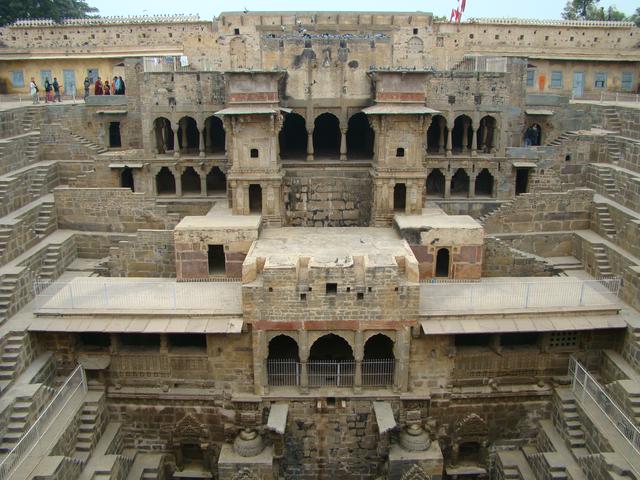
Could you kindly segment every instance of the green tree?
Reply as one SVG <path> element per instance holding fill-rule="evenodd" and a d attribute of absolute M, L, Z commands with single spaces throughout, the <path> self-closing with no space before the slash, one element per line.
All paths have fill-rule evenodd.
<path fill-rule="evenodd" d="M 640 7 L 638 7 L 635 12 L 635 13 L 631 15 L 628 19 L 630 21 L 631 21 L 635 22 L 636 26 L 640 27 Z"/>
<path fill-rule="evenodd" d="M 598 10 L 597 5 L 600 0 L 569 0 L 566 4 L 561 16 L 567 20 L 587 20 L 594 19 L 598 14 Z"/>
<path fill-rule="evenodd" d="M 5 25 L 22 18 L 28 19 L 47 18 L 59 21 L 64 18 L 82 18 L 98 11 L 98 9 L 90 6 L 83 0 L 2 0 L 0 3 L 0 25 Z"/>

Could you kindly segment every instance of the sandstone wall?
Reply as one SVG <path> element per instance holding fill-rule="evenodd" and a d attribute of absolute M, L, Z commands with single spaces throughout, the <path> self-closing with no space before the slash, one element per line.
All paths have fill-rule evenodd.
<path fill-rule="evenodd" d="M 109 262 L 110 276 L 119 277 L 167 277 L 174 278 L 176 274 L 173 235 L 173 230 L 138 230 L 134 238 L 121 241 L 115 246 L 110 248 L 110 258 Z"/>
<path fill-rule="evenodd" d="M 284 192 L 287 223 L 292 226 L 369 226 L 372 204 L 372 183 L 368 173 L 350 172 L 340 171 L 290 170 L 284 178 Z"/>
<path fill-rule="evenodd" d="M 85 231 L 128 232 L 135 232 L 139 229 L 156 229 L 163 230 L 173 228 L 177 222 L 177 218 L 167 214 L 165 208 L 157 205 L 154 199 L 143 194 L 134 193 L 129 189 L 123 188 L 103 189 L 62 187 L 55 190 L 54 194 L 60 228 Z"/>
<path fill-rule="evenodd" d="M 588 189 L 577 189 L 562 193 L 553 193 L 525 194 L 515 197 L 512 203 L 504 205 L 487 216 L 484 221 L 485 231 L 489 233 L 505 233 L 573 230 L 588 229 L 590 224 L 589 218 L 592 205 L 593 191 Z"/>
<path fill-rule="evenodd" d="M 482 266 L 482 276 L 489 277 L 523 277 L 552 276 L 554 272 L 552 266 L 545 262 L 543 258 L 511 247 L 500 239 L 492 237 L 485 237 L 484 252 L 484 262 Z"/>

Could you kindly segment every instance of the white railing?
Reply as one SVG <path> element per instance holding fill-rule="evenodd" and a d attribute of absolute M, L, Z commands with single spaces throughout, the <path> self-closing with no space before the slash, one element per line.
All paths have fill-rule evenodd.
<path fill-rule="evenodd" d="M 292 359 L 269 359 L 267 362 L 267 367 L 268 385 L 273 386 L 296 386 L 300 385 L 300 381 L 301 365 L 299 361 Z"/>
<path fill-rule="evenodd" d="M 241 284 L 237 282 L 183 282 L 128 278 L 95 277 L 67 282 L 56 282 L 36 281 L 33 285 L 37 307 L 46 310 L 86 310 L 117 309 L 132 311 L 147 310 L 176 310 L 199 309 L 241 313 Z"/>
<path fill-rule="evenodd" d="M 395 370 L 395 359 L 364 359 L 361 366 L 362 386 L 368 386 L 375 387 L 390 386 L 394 384 Z"/>
<path fill-rule="evenodd" d="M 355 361 L 333 361 L 329 360 L 325 361 L 310 360 L 307 365 L 308 371 L 309 387 L 316 387 L 332 386 L 337 387 L 349 387 L 354 385 L 355 365 Z"/>
<path fill-rule="evenodd" d="M 83 393 L 87 391 L 87 381 L 83 368 L 79 365 L 71 374 L 60 388 L 52 400 L 47 406 L 20 440 L 0 463 L 0 480 L 8 479 L 13 471 L 20 466 L 23 460 L 32 452 L 48 429 L 59 415 L 64 409 L 77 391 L 81 389 Z"/>
<path fill-rule="evenodd" d="M 627 92 L 610 92 L 602 91 L 604 92 L 585 93 L 579 96 L 572 94 L 572 100 L 578 100 L 595 101 L 603 103 L 640 103 L 640 95 L 635 93 Z"/>
<path fill-rule="evenodd" d="M 444 70 L 448 71 L 467 72 L 494 73 L 506 73 L 508 62 L 506 57 L 500 57 L 473 55 L 465 55 L 462 59 L 458 58 L 456 59 L 447 57 Z"/>
<path fill-rule="evenodd" d="M 178 72 L 191 71 L 194 70 L 190 67 L 188 58 L 185 56 L 164 56 L 162 57 L 143 57 L 144 72 Z"/>
<path fill-rule="evenodd" d="M 578 399 L 584 401 L 585 397 L 589 397 L 612 423 L 618 431 L 629 443 L 636 454 L 640 455 L 640 430 L 627 416 L 608 395 L 595 379 L 589 374 L 585 367 L 572 356 L 569 363 L 569 374 L 571 377 L 571 383 L 572 389 Z M 639 474 L 637 459 L 630 459 L 625 456 L 623 452 L 616 452 L 622 454 L 633 469 Z"/>
<path fill-rule="evenodd" d="M 616 304 L 620 285 L 620 277 L 605 278 L 598 280 L 584 280 L 561 277 L 542 277 L 538 280 L 521 282 L 515 281 L 505 282 L 501 281 L 473 283 L 422 283 L 421 288 L 421 311 L 425 313 L 447 311 L 489 311 L 507 309 L 551 308 L 560 307 L 602 307 Z"/>

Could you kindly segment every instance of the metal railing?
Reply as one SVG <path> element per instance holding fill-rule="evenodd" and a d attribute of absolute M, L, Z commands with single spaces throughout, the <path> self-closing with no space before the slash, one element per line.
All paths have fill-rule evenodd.
<path fill-rule="evenodd" d="M 87 382 L 84 370 L 80 364 L 71 374 L 60 388 L 54 397 L 38 417 L 29 429 L 14 447 L 0 463 L 0 480 L 8 479 L 13 471 L 20 466 L 23 461 L 35 448 L 48 429 L 73 397 L 78 390 L 87 391 Z"/>
<path fill-rule="evenodd" d="M 572 100 L 579 100 L 596 101 L 604 103 L 640 103 L 640 94 L 628 92 L 611 92 L 601 91 L 603 92 L 585 93 L 579 96 L 572 94 Z"/>
<path fill-rule="evenodd" d="M 190 66 L 188 57 L 183 55 L 184 56 L 173 56 L 151 57 L 143 57 L 143 62 L 144 72 L 177 72 L 190 71 L 194 70 Z"/>
<path fill-rule="evenodd" d="M 237 282 L 186 282 L 142 280 L 131 278 L 84 278 L 80 281 L 58 282 L 35 281 L 33 285 L 37 307 L 49 310 L 83 310 L 118 309 L 134 311 L 143 310 L 175 310 L 200 309 L 241 312 L 241 284 Z"/>
<path fill-rule="evenodd" d="M 587 280 L 560 277 L 556 278 L 542 278 L 537 281 L 515 282 L 447 283 L 421 283 L 421 312 L 440 311 L 457 311 L 462 310 L 491 311 L 497 309 L 519 309 L 569 307 L 602 307 L 616 304 L 621 281 L 620 277 L 605 278 L 597 280 Z"/>
<path fill-rule="evenodd" d="M 296 386 L 300 385 L 301 362 L 293 359 L 269 359 L 267 362 L 267 368 L 268 384 L 271 386 Z"/>
<path fill-rule="evenodd" d="M 362 385 L 376 387 L 391 386 L 394 384 L 395 370 L 395 359 L 370 359 L 368 360 L 363 360 L 361 367 Z"/>
<path fill-rule="evenodd" d="M 355 361 L 350 360 L 340 361 L 334 361 L 328 360 L 324 361 L 310 360 L 307 365 L 308 371 L 309 387 L 316 387 L 330 386 L 339 387 L 350 387 L 354 385 L 355 369 Z"/>
<path fill-rule="evenodd" d="M 622 436 L 627 440 L 634 451 L 640 456 L 640 430 L 617 405 L 593 377 L 589 373 L 584 366 L 572 356 L 569 363 L 569 374 L 571 377 L 571 383 L 572 389 L 578 399 L 584 400 L 585 396 L 589 397 L 611 422 Z M 637 459 L 633 460 L 628 458 L 626 459 L 635 471 L 639 473 L 638 468 L 633 466 L 637 464 Z"/>

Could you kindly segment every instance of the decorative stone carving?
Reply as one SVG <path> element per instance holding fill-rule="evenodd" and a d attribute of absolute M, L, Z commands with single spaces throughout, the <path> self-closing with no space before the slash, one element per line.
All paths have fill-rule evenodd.
<path fill-rule="evenodd" d="M 430 480 L 430 477 L 419 464 L 415 464 L 406 472 L 405 472 L 401 478 L 401 480 Z"/>
<path fill-rule="evenodd" d="M 400 444 L 406 451 L 424 451 L 428 450 L 431 444 L 431 441 L 427 432 L 418 424 L 413 424 L 402 431 L 399 438 Z"/>
<path fill-rule="evenodd" d="M 238 435 L 234 441 L 233 448 L 235 453 L 243 457 L 253 457 L 261 453 L 264 448 L 262 438 L 255 430 L 249 429 L 243 429 Z"/>
<path fill-rule="evenodd" d="M 246 468 L 241 468 L 238 472 L 234 474 L 231 480 L 260 480 L 258 476 L 254 474 L 251 470 L 245 467 Z"/>

